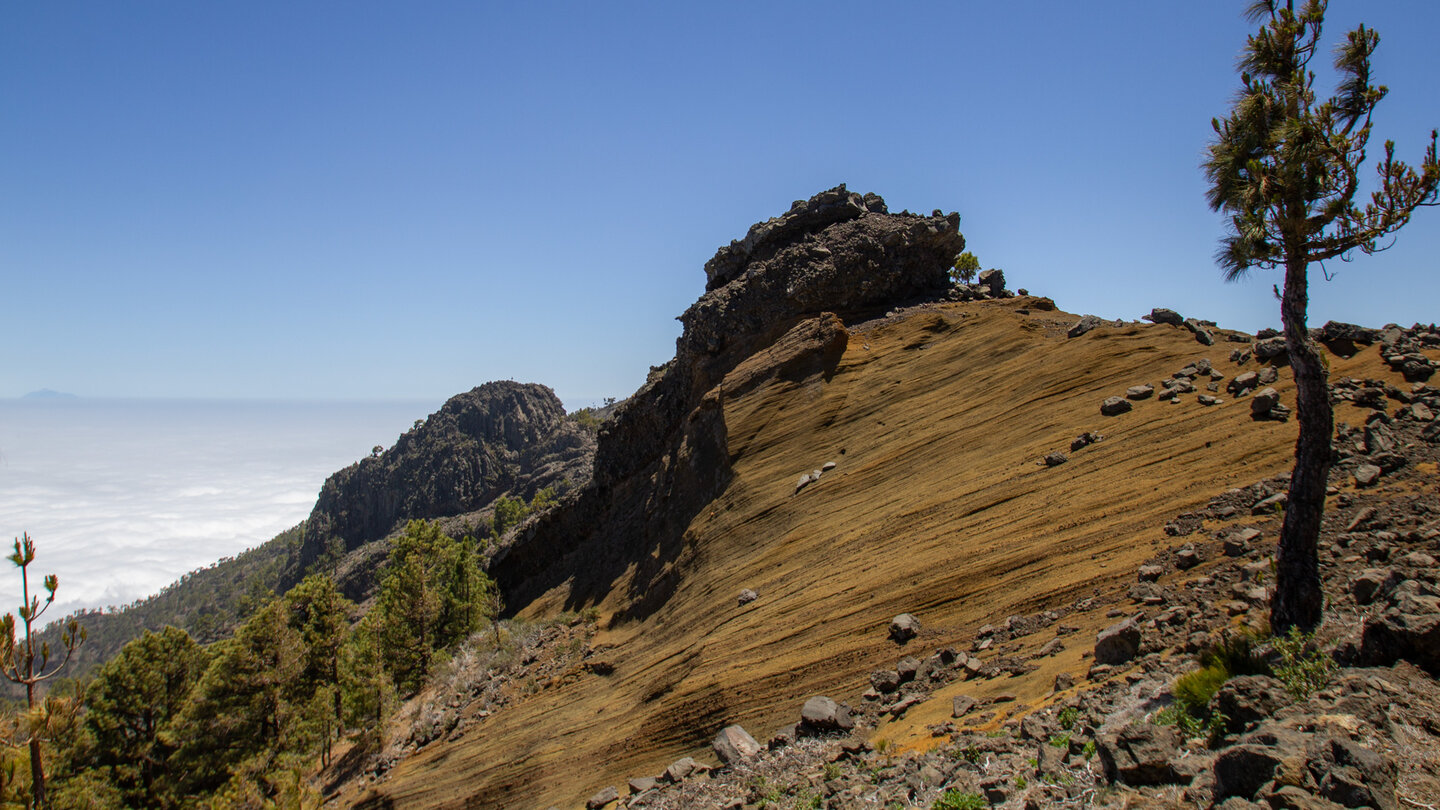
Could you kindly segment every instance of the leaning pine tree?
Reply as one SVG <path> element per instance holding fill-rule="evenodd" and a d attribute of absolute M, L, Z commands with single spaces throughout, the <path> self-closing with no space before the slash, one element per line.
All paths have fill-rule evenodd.
<path fill-rule="evenodd" d="M 1250 5 L 1249 18 L 1263 26 L 1249 38 L 1240 62 L 1242 89 L 1229 116 L 1212 122 L 1216 135 L 1204 168 L 1211 187 L 1207 196 L 1213 209 L 1231 214 L 1231 229 L 1216 256 L 1228 280 L 1240 279 L 1251 267 L 1284 269 L 1281 318 L 1297 391 L 1298 439 L 1279 548 L 1271 621 L 1273 631 L 1311 630 L 1320 624 L 1323 608 L 1317 561 L 1317 545 L 1332 454 L 1333 419 L 1325 363 L 1307 331 L 1307 271 L 1312 263 L 1386 249 L 1380 240 L 1405 225 L 1417 207 L 1436 204 L 1439 179 L 1435 131 L 1418 170 L 1394 158 L 1394 144 L 1387 141 L 1370 201 L 1362 207 L 1355 203 L 1371 128 L 1371 115 L 1388 89 L 1371 84 L 1370 61 L 1379 41 L 1377 33 L 1361 25 L 1336 50 L 1334 65 L 1340 77 L 1336 94 L 1317 103 L 1309 62 L 1318 53 L 1326 0 L 1306 0 L 1297 11 L 1295 1 L 1261 0 Z"/>

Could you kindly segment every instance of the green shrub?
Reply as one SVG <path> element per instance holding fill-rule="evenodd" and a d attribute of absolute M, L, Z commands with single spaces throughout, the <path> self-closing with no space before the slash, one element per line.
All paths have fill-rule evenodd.
<path fill-rule="evenodd" d="M 1245 675 L 1270 675 L 1270 669 L 1265 659 L 1258 649 L 1259 636 L 1256 632 L 1247 628 L 1238 631 L 1225 633 L 1217 643 L 1202 653 L 1199 660 L 1202 667 L 1222 669 L 1230 677 Z"/>
<path fill-rule="evenodd" d="M 1207 716 L 1209 702 L 1216 692 L 1232 675 L 1225 669 L 1213 666 L 1206 666 L 1179 677 L 1172 686 L 1172 693 L 1180 707 L 1189 714 L 1202 719 Z"/>
<path fill-rule="evenodd" d="M 1301 633 L 1298 628 L 1292 627 L 1288 635 L 1273 639 L 1273 648 L 1282 660 L 1274 669 L 1274 676 L 1283 682 L 1288 692 L 1297 700 L 1303 700 L 1329 683 L 1334 674 L 1335 664 L 1324 652 L 1313 646 L 1313 635 Z"/>
<path fill-rule="evenodd" d="M 1058 720 L 1061 728 L 1068 731 L 1073 728 L 1079 717 L 1079 709 L 1073 706 L 1062 709 L 1058 716 Z"/>
<path fill-rule="evenodd" d="M 968 792 L 963 792 L 956 788 L 949 788 L 932 805 L 932 810 L 983 810 L 989 806 L 984 797 L 978 793 Z"/>

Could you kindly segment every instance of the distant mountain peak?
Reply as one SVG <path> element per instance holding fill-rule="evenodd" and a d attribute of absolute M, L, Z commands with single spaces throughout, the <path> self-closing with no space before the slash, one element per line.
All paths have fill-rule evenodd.
<path fill-rule="evenodd" d="M 71 393 L 61 392 L 46 388 L 24 394 L 22 399 L 77 399 L 77 395 Z"/>

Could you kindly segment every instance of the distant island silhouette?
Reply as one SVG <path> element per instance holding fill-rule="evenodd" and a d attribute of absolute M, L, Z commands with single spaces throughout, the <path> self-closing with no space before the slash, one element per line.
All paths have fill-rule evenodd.
<path fill-rule="evenodd" d="M 23 395 L 22 399 L 78 399 L 77 395 L 71 393 L 61 392 L 50 389 L 41 389 Z"/>

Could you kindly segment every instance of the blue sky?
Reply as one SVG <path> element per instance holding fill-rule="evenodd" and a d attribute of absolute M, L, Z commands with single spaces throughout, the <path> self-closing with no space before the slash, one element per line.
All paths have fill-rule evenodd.
<path fill-rule="evenodd" d="M 703 262 L 751 224 L 837 182 L 885 196 L 893 210 L 955 210 L 982 265 L 1004 267 L 1011 285 L 1051 296 L 1066 310 L 1131 319 L 1162 305 L 1248 331 L 1279 323 L 1270 274 L 1227 286 L 1211 259 L 1223 222 L 1206 208 L 1199 166 L 1214 116 L 1224 113 L 1239 80 L 1232 67 L 1249 29 L 1240 2 L 593 3 L 147 2 L 6 3 L 0 17 L 0 295 L 7 305 L 0 351 L 0 398 L 46 387 L 92 396 L 166 397 L 441 398 L 494 378 L 548 383 L 572 406 L 632 392 L 673 350 L 677 315 L 703 291 Z M 1393 137 L 1412 162 L 1440 117 L 1440 52 L 1428 38 L 1440 22 L 1440 5 L 1428 0 L 1333 0 L 1327 30 L 1332 41 L 1362 19 L 1383 35 L 1375 75 L 1392 90 L 1377 114 L 1378 138 Z M 1423 209 L 1388 254 L 1335 265 L 1336 280 L 1312 284 L 1312 324 L 1333 318 L 1371 324 L 1438 320 L 1440 211 Z"/>

